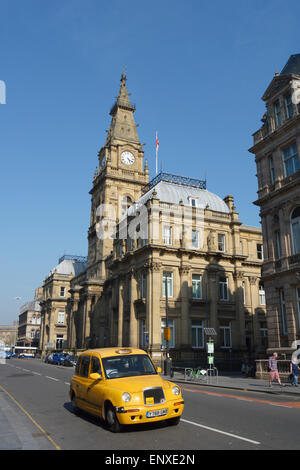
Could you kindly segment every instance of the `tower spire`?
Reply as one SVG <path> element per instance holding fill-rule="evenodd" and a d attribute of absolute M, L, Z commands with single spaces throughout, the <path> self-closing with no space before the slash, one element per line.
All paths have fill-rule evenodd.
<path fill-rule="evenodd" d="M 125 72 L 122 72 L 120 82 L 120 90 L 115 102 L 110 111 L 110 114 L 112 117 L 110 128 L 107 138 L 106 145 L 110 143 L 115 139 L 119 139 L 132 143 L 140 143 L 133 114 L 135 110 L 135 105 L 131 103 L 129 98 L 130 94 L 128 92 L 126 83 L 127 81 L 127 77 Z"/>

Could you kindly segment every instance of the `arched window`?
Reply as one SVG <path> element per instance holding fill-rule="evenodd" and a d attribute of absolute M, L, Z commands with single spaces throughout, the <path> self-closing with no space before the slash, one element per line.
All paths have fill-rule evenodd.
<path fill-rule="evenodd" d="M 291 232 L 292 246 L 292 250 L 293 254 L 295 254 L 300 253 L 300 208 L 298 205 L 293 211 L 291 215 Z"/>
<path fill-rule="evenodd" d="M 132 201 L 130 197 L 128 196 L 124 196 L 122 199 L 121 212 L 121 216 L 123 216 L 128 209 L 132 204 Z"/>

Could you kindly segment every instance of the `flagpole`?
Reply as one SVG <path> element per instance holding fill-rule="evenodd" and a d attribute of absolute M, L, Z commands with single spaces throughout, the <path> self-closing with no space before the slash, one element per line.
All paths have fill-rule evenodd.
<path fill-rule="evenodd" d="M 156 148 L 156 176 L 158 173 L 158 153 L 157 138 L 157 130 L 156 133 L 156 138 L 155 142 Z"/>

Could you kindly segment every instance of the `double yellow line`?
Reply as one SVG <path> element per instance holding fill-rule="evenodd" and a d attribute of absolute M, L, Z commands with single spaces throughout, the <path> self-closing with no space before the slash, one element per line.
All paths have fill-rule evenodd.
<path fill-rule="evenodd" d="M 0 385 L 0 390 L 1 390 L 18 406 L 21 410 L 31 421 L 41 432 L 51 443 L 56 449 L 57 450 L 61 450 L 61 449 L 55 442 L 47 433 L 33 418 L 13 396 L 5 389 Z"/>

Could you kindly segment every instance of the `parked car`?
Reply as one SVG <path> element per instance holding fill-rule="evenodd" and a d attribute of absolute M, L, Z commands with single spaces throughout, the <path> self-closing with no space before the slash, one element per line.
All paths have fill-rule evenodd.
<path fill-rule="evenodd" d="M 133 425 L 139 423 L 147 423 L 165 420 L 170 424 L 178 424 L 184 408 L 184 401 L 179 387 L 174 383 L 164 380 L 159 374 L 160 368 L 156 369 L 151 359 L 144 350 L 129 348 L 105 348 L 89 350 L 81 353 L 76 364 L 75 373 L 71 381 L 69 394 L 74 412 L 80 409 L 84 410 L 103 419 L 111 432 L 120 432 L 122 425 Z"/>
<path fill-rule="evenodd" d="M 61 364 L 62 359 L 61 358 L 61 353 L 53 353 L 49 359 L 48 362 L 50 362 L 52 364 Z"/>
<path fill-rule="evenodd" d="M 68 366 L 69 367 L 74 366 L 76 365 L 75 356 L 69 354 L 65 356 L 63 363 L 64 366 Z"/>

